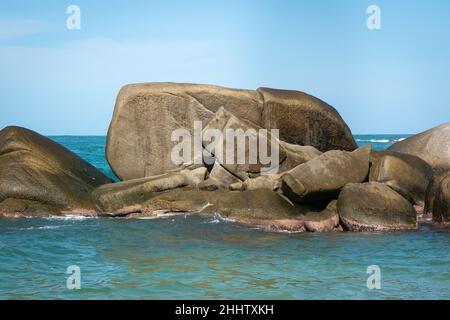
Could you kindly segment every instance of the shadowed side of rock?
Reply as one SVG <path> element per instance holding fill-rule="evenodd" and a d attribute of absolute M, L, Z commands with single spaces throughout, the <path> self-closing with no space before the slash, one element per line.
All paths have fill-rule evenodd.
<path fill-rule="evenodd" d="M 450 226 L 450 172 L 445 177 L 441 179 L 436 190 L 436 194 L 433 203 L 433 220 L 442 224 L 445 226 Z"/>
<path fill-rule="evenodd" d="M 86 215 L 96 215 L 90 196 L 92 191 L 99 186 L 112 181 L 91 165 L 64 147 L 51 140 L 33 131 L 19 127 L 7 127 L 0 131 L 0 211 L 6 216 L 39 216 L 73 214 Z"/>

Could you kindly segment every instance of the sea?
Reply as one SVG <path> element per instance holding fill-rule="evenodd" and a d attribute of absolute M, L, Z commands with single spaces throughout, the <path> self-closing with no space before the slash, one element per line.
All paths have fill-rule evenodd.
<path fill-rule="evenodd" d="M 217 217 L 201 218 L 195 215 L 186 215 L 159 219 L 141 220 L 114 218 L 59 217 L 0 220 L 0 299 L 450 299 L 450 231 L 425 224 L 417 232 L 365 233 L 277 233 L 241 227 Z M 104 157 L 106 137 L 102 136 L 51 136 L 54 140 L 70 149 L 108 175 L 117 180 Z M 372 144 L 374 150 L 384 150 L 395 142 L 404 139 L 409 135 L 354 135 L 358 145 Z"/>

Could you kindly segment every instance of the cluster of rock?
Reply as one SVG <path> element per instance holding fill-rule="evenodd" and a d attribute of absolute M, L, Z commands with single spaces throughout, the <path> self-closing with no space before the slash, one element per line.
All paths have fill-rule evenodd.
<path fill-rule="evenodd" d="M 254 91 L 232 89 L 206 85 L 163 83 L 126 85 L 119 93 L 107 138 L 107 159 L 114 172 L 122 181 L 114 183 L 89 164 L 62 146 L 30 130 L 17 127 L 8 127 L 0 131 L 0 216 L 8 217 L 77 214 L 136 218 L 162 216 L 177 213 L 196 213 L 209 216 L 217 214 L 242 225 L 273 230 L 324 232 L 345 230 L 362 231 L 417 230 L 418 212 L 432 215 L 434 220 L 445 225 L 450 225 L 450 122 L 397 143 L 386 151 L 372 151 L 370 145 L 358 149 L 350 130 L 336 110 L 321 100 L 301 92 L 263 88 Z M 213 128 L 222 131 L 231 128 L 279 129 L 279 155 L 276 174 L 261 174 L 262 164 L 228 164 L 218 161 L 214 150 L 203 144 L 202 162 L 175 164 L 170 157 L 175 142 L 170 139 L 172 131 L 181 128 L 193 133 L 193 121 L 201 121 L 204 130 Z"/>

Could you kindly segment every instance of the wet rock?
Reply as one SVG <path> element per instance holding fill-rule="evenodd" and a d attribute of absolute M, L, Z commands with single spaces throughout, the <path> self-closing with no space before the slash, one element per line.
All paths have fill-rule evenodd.
<path fill-rule="evenodd" d="M 353 183 L 346 185 L 341 192 L 339 196 L 337 206 L 339 215 L 345 227 L 351 231 L 383 231 L 406 230 L 413 230 L 417 229 L 417 224 L 416 213 L 411 203 L 386 185 L 376 182 L 370 182 L 361 184 Z"/>
<path fill-rule="evenodd" d="M 304 231 L 303 215 L 297 208 L 275 192 L 266 189 L 238 192 L 229 191 L 222 189 L 214 191 L 206 191 L 189 188 L 177 189 L 166 192 L 160 194 L 143 203 L 141 213 L 133 215 L 134 218 L 139 217 L 150 217 L 179 212 L 183 213 L 196 212 L 209 216 L 219 214 L 223 219 L 227 219 L 246 226 L 268 229 L 273 231 L 282 230 L 300 232 Z"/>
<path fill-rule="evenodd" d="M 324 210 L 318 212 L 314 211 L 311 211 L 305 214 L 304 218 L 305 222 L 305 227 L 307 231 L 314 232 L 320 232 L 343 231 L 339 224 L 340 219 L 337 210 L 337 200 L 332 200 Z"/>

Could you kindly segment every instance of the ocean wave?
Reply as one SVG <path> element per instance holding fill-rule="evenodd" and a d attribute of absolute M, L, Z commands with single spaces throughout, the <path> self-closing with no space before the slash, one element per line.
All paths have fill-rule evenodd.
<path fill-rule="evenodd" d="M 47 225 L 49 226 L 44 226 L 34 227 L 34 226 L 22 228 L 14 228 L 17 230 L 43 230 L 58 229 L 58 228 L 70 226 L 71 225 Z"/>
<path fill-rule="evenodd" d="M 154 216 L 148 216 L 140 217 L 136 217 L 136 219 L 143 220 L 150 220 L 161 219 L 165 219 L 182 216 L 185 218 L 186 218 L 191 215 L 195 214 L 195 212 L 168 212 L 170 213 L 165 213 L 157 214 Z"/>
<path fill-rule="evenodd" d="M 51 221 L 55 220 L 62 221 L 84 220 L 89 219 L 94 219 L 99 217 L 93 216 L 89 216 L 73 215 L 69 215 L 67 216 L 53 216 L 43 217 L 41 218 L 47 220 Z M 32 216 L 31 218 L 33 218 Z"/>
<path fill-rule="evenodd" d="M 219 213 L 214 213 L 213 217 L 209 220 L 204 223 L 215 224 L 225 222 L 235 222 L 235 220 L 234 219 L 226 218 L 222 217 Z"/>
<path fill-rule="evenodd" d="M 305 233 L 305 231 L 303 230 L 294 231 L 294 230 L 281 229 L 277 228 L 265 227 L 252 227 L 251 230 L 255 230 L 260 231 L 272 233 L 289 234 L 296 234 Z"/>
<path fill-rule="evenodd" d="M 358 142 L 373 143 L 390 143 L 402 141 L 406 139 L 407 138 L 389 139 L 375 139 L 373 138 L 369 139 L 361 138 L 357 138 L 354 140 Z"/>
<path fill-rule="evenodd" d="M 381 143 L 386 143 L 395 141 L 397 140 L 381 139 L 356 139 L 357 142 L 364 142 Z"/>

